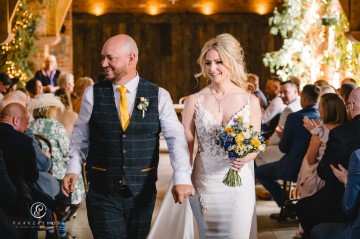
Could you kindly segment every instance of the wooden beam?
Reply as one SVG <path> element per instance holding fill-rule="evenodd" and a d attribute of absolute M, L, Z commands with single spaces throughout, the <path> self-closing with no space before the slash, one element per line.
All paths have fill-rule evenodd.
<path fill-rule="evenodd" d="M 360 31 L 351 31 L 347 33 L 345 33 L 345 35 L 350 41 L 355 42 L 360 42 Z"/>
<path fill-rule="evenodd" d="M 14 36 L 12 32 L 12 21 L 15 15 L 17 7 L 20 2 L 20 0 L 0 0 L 0 11 L 0 45 L 2 45 L 6 44 L 10 42 Z"/>
<path fill-rule="evenodd" d="M 49 12 L 47 20 L 47 35 L 50 36 L 59 36 L 60 34 L 61 28 L 64 22 L 67 13 L 72 3 L 72 0 L 59 0 L 54 4 L 50 6 L 49 7 Z"/>
<path fill-rule="evenodd" d="M 349 32 L 345 35 L 352 41 L 360 41 L 360 33 L 359 35 L 360 29 L 360 1 L 356 0 L 338 0 L 349 22 Z"/>
<path fill-rule="evenodd" d="M 57 10 L 57 14 L 58 12 L 56 19 L 57 24 L 58 28 L 58 32 L 60 33 L 61 28 L 64 23 L 65 19 L 65 18 L 70 7 L 72 3 L 72 0 L 59 0 Z"/>
<path fill-rule="evenodd" d="M 65 20 L 66 15 L 72 3 L 72 0 L 58 0 L 54 3 L 50 3 L 52 4 L 47 6 L 47 13 L 45 18 L 41 20 L 46 26 L 46 31 L 40 34 L 37 43 L 38 46 L 49 45 L 56 45 L 61 40 L 60 35 L 61 28 Z"/>

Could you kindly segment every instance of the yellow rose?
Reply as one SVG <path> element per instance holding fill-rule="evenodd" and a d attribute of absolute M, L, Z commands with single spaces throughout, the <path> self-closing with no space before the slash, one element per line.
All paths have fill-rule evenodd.
<path fill-rule="evenodd" d="M 238 134 L 237 136 L 236 134 L 235 141 L 240 148 L 243 144 L 242 142 L 245 138 L 242 134 Z"/>
<path fill-rule="evenodd" d="M 232 133 L 233 132 L 233 128 L 228 127 L 223 130 L 227 133 Z"/>
<path fill-rule="evenodd" d="M 238 122 L 243 120 L 243 117 L 241 116 L 240 115 L 237 119 Z"/>
<path fill-rule="evenodd" d="M 137 106 L 138 111 L 139 110 L 143 110 L 143 108 L 141 104 L 140 104 L 138 105 Z"/>
<path fill-rule="evenodd" d="M 256 138 L 252 138 L 250 141 L 253 146 L 257 148 L 260 146 L 261 142 L 260 143 L 259 139 Z"/>

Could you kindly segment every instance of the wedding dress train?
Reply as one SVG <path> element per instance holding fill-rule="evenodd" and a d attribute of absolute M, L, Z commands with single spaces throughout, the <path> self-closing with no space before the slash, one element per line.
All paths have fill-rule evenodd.
<path fill-rule="evenodd" d="M 188 200 L 182 204 L 175 204 L 171 191 L 172 187 L 172 181 L 164 197 L 158 214 L 154 223 L 151 228 L 148 239 L 160 239 L 164 238 L 179 239 L 195 239 L 197 234 L 196 224 L 194 224 L 193 219 L 193 214 Z"/>

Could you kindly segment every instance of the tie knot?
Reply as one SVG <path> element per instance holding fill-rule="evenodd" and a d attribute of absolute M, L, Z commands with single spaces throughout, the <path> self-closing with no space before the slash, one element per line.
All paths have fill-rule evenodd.
<path fill-rule="evenodd" d="M 119 86 L 117 89 L 120 93 L 121 95 L 125 95 L 127 91 L 127 88 L 123 86 Z"/>

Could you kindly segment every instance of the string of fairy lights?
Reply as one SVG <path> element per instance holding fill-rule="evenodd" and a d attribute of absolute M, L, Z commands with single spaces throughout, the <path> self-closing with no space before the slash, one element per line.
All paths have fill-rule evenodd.
<path fill-rule="evenodd" d="M 36 17 L 32 11 L 27 8 L 26 1 L 22 0 L 18 5 L 14 19 L 15 21 L 12 31 L 14 35 L 13 39 L 8 43 L 2 46 L 1 47 L 0 67 L 1 67 L 0 71 L 4 72 L 10 76 L 11 78 L 16 77 L 22 80 L 26 80 L 29 78 L 29 74 L 32 74 L 29 68 L 29 64 L 26 59 L 35 52 L 34 36 Z"/>

